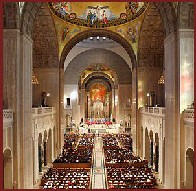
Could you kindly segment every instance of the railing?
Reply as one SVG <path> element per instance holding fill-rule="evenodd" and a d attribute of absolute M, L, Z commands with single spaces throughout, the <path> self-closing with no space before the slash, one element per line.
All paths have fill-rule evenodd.
<path fill-rule="evenodd" d="M 185 109 L 185 121 L 186 119 L 190 119 L 194 120 L 194 109 Z"/>
<path fill-rule="evenodd" d="M 7 110 L 3 110 L 3 122 L 12 122 L 13 120 L 13 110 L 9 109 L 5 109 Z"/>
<path fill-rule="evenodd" d="M 32 114 L 36 115 L 45 114 L 51 114 L 55 112 L 54 107 L 41 107 L 37 108 L 32 108 Z"/>
<path fill-rule="evenodd" d="M 140 108 L 141 113 L 147 113 L 161 115 L 165 115 L 165 108 L 163 107 L 144 107 Z"/>

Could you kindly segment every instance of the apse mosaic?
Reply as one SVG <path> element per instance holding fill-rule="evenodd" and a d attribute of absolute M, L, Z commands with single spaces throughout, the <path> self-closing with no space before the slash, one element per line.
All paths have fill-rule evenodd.
<path fill-rule="evenodd" d="M 50 1 L 49 6 L 53 13 L 58 17 L 70 23 L 85 27 L 100 28 L 115 26 L 121 25 L 133 20 L 143 14 L 147 7 L 148 3 L 146 2 L 126 2 L 122 3 L 116 2 L 51 2 Z M 66 35 L 66 30 L 65 33 Z"/>
<path fill-rule="evenodd" d="M 59 46 L 59 59 L 63 50 L 67 43 L 71 42 L 71 39 L 78 34 L 83 32 L 88 31 L 97 27 L 105 27 L 104 29 L 110 30 L 111 32 L 116 33 L 126 39 L 128 43 L 132 46 L 134 52 L 137 56 L 139 35 L 145 14 L 149 7 L 149 3 L 145 2 L 133 2 L 129 3 L 125 2 L 52 2 L 47 4 L 48 5 L 52 15 L 57 33 L 57 37 Z M 96 13 L 96 17 L 95 21 L 90 21 L 90 14 Z M 105 15 L 106 13 L 107 20 L 104 24 L 102 14 Z"/>
<path fill-rule="evenodd" d="M 106 98 L 107 91 L 106 87 L 102 84 L 98 83 L 96 83 L 92 85 L 90 91 L 90 97 L 92 101 L 93 102 L 98 101 L 105 102 L 105 98 Z"/>

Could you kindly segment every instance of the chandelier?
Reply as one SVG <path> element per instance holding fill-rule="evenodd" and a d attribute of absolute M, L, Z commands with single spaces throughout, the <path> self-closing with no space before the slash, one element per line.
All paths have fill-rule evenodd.
<path fill-rule="evenodd" d="M 164 84 L 165 83 L 165 79 L 163 75 L 162 74 L 159 80 L 158 79 L 158 84 Z"/>
<path fill-rule="evenodd" d="M 32 84 L 37 85 L 39 84 L 39 82 L 35 75 L 34 76 L 33 68 L 32 70 Z"/>

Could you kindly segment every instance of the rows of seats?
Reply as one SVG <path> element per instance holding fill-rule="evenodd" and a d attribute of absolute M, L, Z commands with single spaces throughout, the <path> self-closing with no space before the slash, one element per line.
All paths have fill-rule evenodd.
<path fill-rule="evenodd" d="M 132 139 L 130 134 L 124 134 L 126 133 L 122 134 L 117 134 L 117 137 L 119 141 L 122 146 L 122 147 L 127 148 L 129 148 L 132 152 Z"/>
<path fill-rule="evenodd" d="M 148 166 L 148 162 L 147 160 L 143 160 L 139 157 L 134 155 L 132 151 L 132 140 L 130 135 L 123 134 L 119 134 L 115 136 L 119 142 L 122 148 L 118 147 L 114 149 L 115 148 L 104 148 L 104 152 L 106 161 L 107 175 L 107 180 L 108 188 L 111 189 L 123 189 L 121 188 L 130 189 L 152 189 L 156 188 L 156 180 L 151 170 Z"/>
<path fill-rule="evenodd" d="M 137 189 L 141 188 L 146 189 L 144 188 L 152 189 L 156 188 L 156 180 L 150 168 L 146 167 L 140 167 L 140 168 L 132 166 L 127 166 L 129 167 L 121 168 L 108 167 L 107 170 L 108 187 L 111 188 L 133 188 Z"/>
<path fill-rule="evenodd" d="M 85 169 L 81 168 L 73 169 L 75 168 L 69 169 L 62 169 L 50 168 L 44 175 L 42 178 L 42 179 L 41 183 L 44 189 L 85 189 L 89 189 L 90 181 L 90 169 Z"/>
<path fill-rule="evenodd" d="M 94 136 L 96 135 L 92 134 L 84 134 L 80 137 L 79 142 L 77 146 L 78 148 L 83 147 L 93 147 L 94 143 Z"/>
<path fill-rule="evenodd" d="M 53 168 L 48 169 L 48 170 L 43 176 L 41 185 L 42 185 L 44 189 L 89 189 L 90 187 L 90 168 L 92 160 L 92 151 L 93 147 L 92 146 L 94 143 L 94 136 L 96 136 L 92 134 L 90 135 L 85 134 L 81 135 L 77 134 L 66 134 L 64 137 L 64 145 L 62 149 L 62 153 L 54 160 L 53 164 Z"/>
<path fill-rule="evenodd" d="M 79 136 L 79 134 L 64 134 L 64 148 L 66 149 L 71 147 L 75 147 L 77 142 L 78 142 Z"/>
<path fill-rule="evenodd" d="M 102 136 L 103 142 L 103 148 L 110 147 L 114 147 L 112 148 L 116 147 L 119 147 L 118 140 L 117 142 L 116 135 L 112 134 L 106 134 Z"/>
<path fill-rule="evenodd" d="M 53 163 L 91 163 L 92 159 L 92 148 L 84 148 L 80 149 L 78 148 L 74 149 L 72 148 L 64 149 L 63 147 L 62 154 L 57 157 Z"/>
<path fill-rule="evenodd" d="M 140 161 L 140 158 L 136 156 L 133 155 L 131 150 L 126 148 L 119 148 L 113 149 L 109 148 L 111 149 L 106 149 L 104 150 L 106 163 L 130 163 Z"/>

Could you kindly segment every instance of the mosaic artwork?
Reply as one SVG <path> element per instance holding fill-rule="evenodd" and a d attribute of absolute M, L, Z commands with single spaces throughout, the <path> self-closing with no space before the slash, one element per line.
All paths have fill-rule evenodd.
<path fill-rule="evenodd" d="M 92 85 L 90 92 L 90 96 L 92 101 L 95 102 L 93 101 L 98 101 L 105 102 L 105 99 L 107 91 L 105 86 L 101 84 L 97 83 L 96 83 Z"/>
<path fill-rule="evenodd" d="M 81 3 L 75 2 L 51 2 L 50 1 L 49 6 L 53 13 L 58 17 L 68 22 L 81 26 L 87 27 L 100 28 L 116 26 L 123 24 L 124 24 L 137 18 L 142 14 L 143 14 L 147 7 L 148 3 L 146 2 L 127 2 L 123 3 L 111 2 L 79 2 Z"/>

